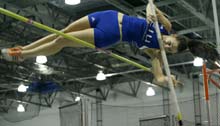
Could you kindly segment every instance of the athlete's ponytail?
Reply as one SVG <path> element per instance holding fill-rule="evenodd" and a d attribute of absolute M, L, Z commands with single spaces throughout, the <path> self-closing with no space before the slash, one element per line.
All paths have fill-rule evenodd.
<path fill-rule="evenodd" d="M 188 44 L 188 48 L 191 53 L 195 56 L 203 58 L 207 60 L 214 61 L 216 61 L 220 59 L 220 57 L 218 53 L 214 44 L 206 42 L 204 42 L 200 40 L 194 39 L 189 39 Z"/>
<path fill-rule="evenodd" d="M 196 39 L 189 39 L 188 37 L 182 36 L 176 36 L 177 41 L 179 42 L 178 51 L 179 52 L 181 52 L 188 49 L 194 56 L 200 57 L 210 61 L 215 61 L 220 60 L 220 57 L 218 53 L 214 44 L 208 42 L 204 42 L 200 40 Z"/>

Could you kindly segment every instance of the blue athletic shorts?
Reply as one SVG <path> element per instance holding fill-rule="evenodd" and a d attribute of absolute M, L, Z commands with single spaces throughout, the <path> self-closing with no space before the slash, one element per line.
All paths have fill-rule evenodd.
<path fill-rule="evenodd" d="M 103 48 L 111 45 L 114 44 L 120 40 L 120 34 L 118 20 L 118 13 L 117 11 L 109 10 L 107 11 L 102 11 L 89 14 L 88 16 L 90 24 L 91 27 L 94 28 L 94 36 L 95 46 L 98 48 Z"/>

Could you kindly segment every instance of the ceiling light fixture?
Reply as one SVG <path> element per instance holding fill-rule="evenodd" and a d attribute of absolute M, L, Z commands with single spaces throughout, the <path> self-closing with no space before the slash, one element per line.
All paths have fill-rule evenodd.
<path fill-rule="evenodd" d="M 197 67 L 198 67 L 202 66 L 204 61 L 203 60 L 202 58 L 198 57 L 196 57 L 193 62 L 193 65 Z"/>
<path fill-rule="evenodd" d="M 17 111 L 20 112 L 25 112 L 25 109 L 23 105 L 21 104 L 19 104 L 17 108 Z"/>
<path fill-rule="evenodd" d="M 75 101 L 76 102 L 80 101 L 81 97 L 80 99 L 80 96 L 76 96 Z"/>
<path fill-rule="evenodd" d="M 19 85 L 17 90 L 19 91 L 17 92 L 26 92 L 28 87 L 28 86 L 23 85 L 25 84 L 21 84 Z"/>
<path fill-rule="evenodd" d="M 97 80 L 101 81 L 106 79 L 106 77 L 104 73 L 102 72 L 104 71 L 99 71 L 96 77 L 96 81 Z"/>
<path fill-rule="evenodd" d="M 81 0 L 65 0 L 65 4 L 70 5 L 76 5 L 81 3 Z"/>
<path fill-rule="evenodd" d="M 47 62 L 47 57 L 42 55 L 41 56 L 37 56 L 36 59 L 36 63 L 43 64 Z"/>
<path fill-rule="evenodd" d="M 155 94 L 155 92 L 153 88 L 152 87 L 148 87 L 147 91 L 146 92 L 146 96 L 154 96 Z"/>

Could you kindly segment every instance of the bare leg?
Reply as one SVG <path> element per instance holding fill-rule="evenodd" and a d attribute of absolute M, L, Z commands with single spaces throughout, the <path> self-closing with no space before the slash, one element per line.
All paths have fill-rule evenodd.
<path fill-rule="evenodd" d="M 123 14 L 122 13 L 118 13 L 118 21 L 119 25 L 120 37 L 120 42 L 122 39 L 122 24 Z"/>
<path fill-rule="evenodd" d="M 86 29 L 91 28 L 90 25 L 88 18 L 88 16 L 84 16 L 86 17 L 83 17 L 75 21 L 69 25 L 65 28 L 60 31 L 63 31 L 64 33 L 75 32 L 73 31 L 78 31 Z M 32 43 L 21 48 L 24 50 L 27 50 L 35 48 L 41 45 L 54 40 L 58 37 L 59 37 L 59 36 L 55 34 L 51 34 L 47 36 Z"/>
<path fill-rule="evenodd" d="M 62 48 L 67 47 L 83 47 L 83 46 L 74 41 L 68 40 L 62 37 L 59 37 L 54 40 L 50 42 L 44 44 L 32 49 L 28 50 L 23 50 L 21 53 L 21 55 L 24 59 L 32 57 L 35 57 L 39 55 L 43 55 L 47 56 L 55 54 L 61 50 Z M 94 30 L 93 28 L 90 28 L 88 29 L 83 30 L 79 31 L 66 33 L 73 36 L 77 38 L 91 43 L 92 44 L 94 44 Z"/>

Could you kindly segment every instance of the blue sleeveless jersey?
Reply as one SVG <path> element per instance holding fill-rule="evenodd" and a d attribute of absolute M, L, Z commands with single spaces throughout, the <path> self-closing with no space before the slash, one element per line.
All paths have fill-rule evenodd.
<path fill-rule="evenodd" d="M 137 47 L 141 49 L 148 48 L 154 48 L 158 49 L 160 48 L 159 45 L 157 38 L 156 31 L 153 23 L 146 23 L 148 22 L 144 19 L 142 19 L 135 17 L 125 15 L 123 16 L 122 27 L 122 41 L 126 41 L 130 43 L 134 43 Z M 169 34 L 164 27 L 160 23 L 159 25 L 161 33 L 162 34 L 167 35 Z"/>

